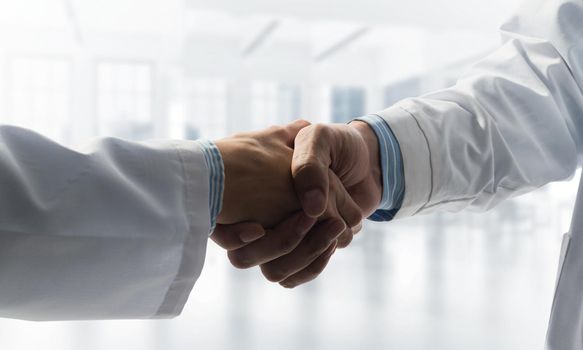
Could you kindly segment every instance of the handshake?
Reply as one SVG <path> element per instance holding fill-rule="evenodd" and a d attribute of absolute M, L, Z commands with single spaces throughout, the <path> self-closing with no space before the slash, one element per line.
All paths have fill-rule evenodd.
<path fill-rule="evenodd" d="M 210 237 L 219 245 L 227 250 L 229 259 L 235 267 L 242 268 L 260 266 L 263 274 L 267 279 L 288 288 L 292 288 L 315 278 L 322 272 L 336 249 L 345 247 L 351 242 L 353 235 L 360 231 L 362 220 L 374 212 L 381 200 L 382 190 L 378 140 L 373 130 L 364 122 L 356 121 L 349 124 L 313 125 L 305 121 L 299 120 L 286 126 L 269 128 L 263 131 L 237 134 L 215 142 L 222 155 L 225 173 L 225 182 L 222 208 L 217 219 L 218 226 Z"/>

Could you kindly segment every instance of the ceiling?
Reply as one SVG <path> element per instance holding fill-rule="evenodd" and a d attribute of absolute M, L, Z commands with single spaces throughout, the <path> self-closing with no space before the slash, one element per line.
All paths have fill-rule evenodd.
<path fill-rule="evenodd" d="M 252 46 L 265 34 L 266 42 L 294 42 L 311 45 L 316 55 L 337 46 L 398 47 L 402 49 L 410 42 L 422 40 L 434 40 L 441 48 L 453 40 L 463 47 L 487 47 L 490 43 L 475 43 L 476 39 L 497 35 L 497 26 L 516 9 L 519 0 L 410 0 L 404 1 L 388 0 L 158 0 L 19 0 L 15 1 L 0 1 L 0 27 L 4 28 L 4 35 L 14 35 L 20 29 L 38 32 L 47 29 L 63 31 L 82 37 L 92 33 L 145 33 L 168 37 L 178 37 L 186 30 L 189 35 L 196 34 L 211 38 L 224 37 L 237 40 L 243 48 Z M 346 43 L 346 39 L 359 32 L 358 40 Z M 480 36 L 475 33 L 487 33 Z"/>
<path fill-rule="evenodd" d="M 330 21 L 352 22 L 376 26 L 410 26 L 435 29 L 450 29 L 461 28 L 473 30 L 496 29 L 504 19 L 514 12 L 520 0 L 410 0 L 404 1 L 388 0 L 201 0 L 19 0 L 17 1 L 0 1 L 0 25 L 50 27 L 56 28 L 66 26 L 69 11 L 67 7 L 72 9 L 81 26 L 88 29 L 118 31 L 174 31 L 181 25 L 180 20 L 190 9 L 220 12 L 237 18 L 246 17 L 280 17 L 292 20 L 325 22 Z"/>
<path fill-rule="evenodd" d="M 264 14 L 310 20 L 321 19 L 362 22 L 371 24 L 394 25 L 402 25 L 433 28 L 473 28 L 496 27 L 507 17 L 514 12 L 521 0 L 409 0 L 405 1 L 401 0 L 290 0 L 185 0 L 188 7 L 196 9 L 209 9 L 222 11 L 237 15 L 251 15 Z"/>

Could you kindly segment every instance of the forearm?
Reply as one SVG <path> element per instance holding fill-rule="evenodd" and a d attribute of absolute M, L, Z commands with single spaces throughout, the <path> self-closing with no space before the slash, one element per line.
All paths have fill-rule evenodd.
<path fill-rule="evenodd" d="M 554 37 L 550 32 L 544 37 L 512 36 L 508 42 L 473 68 L 454 87 L 415 99 L 406 100 L 381 113 L 394 132 L 403 150 L 404 168 L 407 190 L 400 215 L 410 215 L 440 210 L 457 211 L 470 206 L 482 210 L 488 209 L 505 199 L 537 188 L 549 182 L 569 178 L 574 172 L 580 152 L 583 108 L 583 99 L 581 75 L 575 73 L 577 67 L 570 67 L 554 46 Z"/>
<path fill-rule="evenodd" d="M 201 152 L 196 143 L 187 141 L 132 142 L 109 138 L 100 139 L 76 150 L 67 148 L 28 130 L 2 126 L 0 132 L 0 216 L 0 283 L 3 291 L 0 295 L 0 317 L 42 320 L 137 318 L 170 317 L 179 314 L 202 268 L 210 225 L 208 201 L 208 175 Z"/>

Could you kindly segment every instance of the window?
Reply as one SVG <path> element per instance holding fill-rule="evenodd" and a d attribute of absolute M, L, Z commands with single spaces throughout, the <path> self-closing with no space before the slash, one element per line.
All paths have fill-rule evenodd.
<path fill-rule="evenodd" d="M 278 111 L 278 123 L 283 124 L 290 122 L 296 119 L 300 118 L 301 108 L 300 90 L 299 86 L 295 85 L 285 84 L 279 85 L 279 91 L 278 102 L 279 106 Z"/>
<path fill-rule="evenodd" d="M 153 98 L 153 66 L 147 63 L 104 61 L 97 64 L 97 113 L 99 129 L 99 133 L 103 135 L 124 137 L 138 139 L 148 138 L 153 136 L 152 102 Z"/>
<path fill-rule="evenodd" d="M 289 84 L 280 84 L 276 82 L 266 81 L 255 81 L 252 85 L 251 122 L 250 126 L 254 129 L 264 128 L 273 124 L 284 124 L 298 118 L 300 113 L 300 90 L 298 86 Z"/>
<path fill-rule="evenodd" d="M 190 112 L 187 118 L 185 136 L 189 139 L 195 139 L 201 137 L 207 139 L 214 139 L 226 136 L 227 128 L 227 84 L 225 80 L 221 79 L 197 79 L 192 82 L 190 97 L 189 101 L 186 102 L 190 104 L 189 110 Z"/>
<path fill-rule="evenodd" d="M 356 117 L 359 117 L 363 115 L 365 110 L 365 91 L 363 88 L 355 87 L 334 87 L 332 91 L 332 121 L 338 123 L 345 123 Z"/>
<path fill-rule="evenodd" d="M 415 97 L 421 95 L 421 78 L 415 77 L 392 84 L 386 87 L 384 93 L 384 103 L 386 107 L 390 106 L 403 99 L 411 97 Z"/>
<path fill-rule="evenodd" d="M 11 60 L 9 66 L 10 123 L 32 129 L 46 136 L 61 142 L 67 142 L 70 119 L 70 104 L 71 98 L 70 83 L 71 79 L 70 62 L 64 59 L 50 58 L 20 57 Z"/>

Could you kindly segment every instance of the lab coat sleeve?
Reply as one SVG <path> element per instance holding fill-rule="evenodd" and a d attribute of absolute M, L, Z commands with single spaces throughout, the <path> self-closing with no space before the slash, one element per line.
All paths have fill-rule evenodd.
<path fill-rule="evenodd" d="M 453 87 L 417 98 L 404 100 L 378 114 L 387 121 L 400 144 L 404 164 L 405 196 L 397 218 L 439 210 L 458 211 L 468 207 L 483 210 L 489 209 L 504 199 L 530 191 L 550 182 L 569 178 L 577 168 L 582 151 L 583 115 L 583 0 L 544 0 L 527 2 L 525 8 L 502 27 L 504 42 L 500 48 L 478 63 Z"/>
<path fill-rule="evenodd" d="M 209 172 L 199 143 L 187 141 L 130 142 L 112 138 L 99 139 L 75 150 L 64 147 L 31 131 L 14 127 L 0 126 L 0 317 L 37 320 L 120 319 L 173 317 L 180 313 L 194 284 L 202 269 L 211 222 L 209 211 Z"/>

